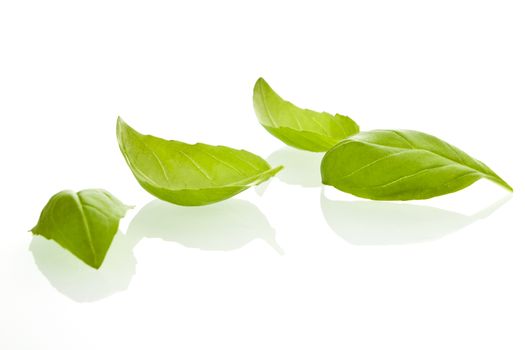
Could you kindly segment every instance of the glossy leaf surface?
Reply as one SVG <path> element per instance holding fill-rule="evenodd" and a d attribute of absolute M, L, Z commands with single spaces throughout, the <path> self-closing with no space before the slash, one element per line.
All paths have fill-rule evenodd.
<path fill-rule="evenodd" d="M 254 87 L 253 98 L 254 109 L 261 125 L 270 133 L 285 143 L 296 148 L 316 152 L 323 152 L 328 150 L 342 140 L 350 136 L 359 132 L 359 127 L 353 120 L 345 116 L 338 114 L 334 115 L 324 112 L 317 112 L 307 109 L 302 109 L 283 99 L 272 89 L 264 79 L 259 78 Z"/>
<path fill-rule="evenodd" d="M 45 206 L 36 225 L 31 231 L 36 235 L 40 235 L 48 239 L 53 240 L 92 267 L 98 269 L 104 261 L 107 252 L 118 229 L 120 220 L 131 207 L 125 205 L 107 191 L 100 189 L 89 189 L 78 192 L 70 191 L 62 191 L 54 195 Z"/>
<path fill-rule="evenodd" d="M 179 205 L 193 206 L 211 204 L 231 197 L 251 187 L 267 180 L 281 170 L 281 166 L 273 168 L 262 158 L 244 150 L 239 150 L 223 146 L 213 146 L 200 143 L 194 144 L 189 144 L 177 141 L 163 139 L 149 135 L 144 135 L 134 130 L 119 118 L 117 124 L 117 135 L 120 148 L 131 170 L 142 187 L 150 193 L 160 199 Z"/>
<path fill-rule="evenodd" d="M 460 190 L 483 178 L 490 180 L 512 191 L 511 187 L 487 166 L 455 147 L 433 136 L 421 132 L 406 130 L 376 130 L 358 134 L 342 142 L 325 154 L 321 166 L 323 183 L 360 197 L 379 200 L 401 200 L 424 199 L 442 195 Z"/>

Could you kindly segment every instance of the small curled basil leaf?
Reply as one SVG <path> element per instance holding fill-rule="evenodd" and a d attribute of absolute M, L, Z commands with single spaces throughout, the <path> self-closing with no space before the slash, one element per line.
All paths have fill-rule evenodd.
<path fill-rule="evenodd" d="M 280 171 L 283 167 L 272 168 L 264 159 L 252 153 L 223 146 L 213 146 L 200 143 L 190 144 L 172 140 L 166 140 L 149 135 L 143 135 L 136 131 L 119 118 L 117 122 L 117 138 L 122 153 L 139 184 L 147 191 L 158 198 L 175 204 L 189 206 L 205 205 L 221 201 L 231 197 L 253 186 L 266 181 Z"/>
<path fill-rule="evenodd" d="M 490 180 L 512 191 L 511 187 L 485 164 L 471 157 L 457 148 L 433 136 L 418 131 L 402 130 L 376 130 L 357 134 L 342 142 L 326 153 L 321 164 L 321 172 L 323 183 L 359 197 L 378 200 L 402 200 L 425 199 L 458 191 L 483 178 Z"/>
<path fill-rule="evenodd" d="M 351 118 L 338 114 L 332 115 L 325 112 L 317 112 L 306 109 L 302 109 L 283 99 L 273 90 L 263 78 L 259 78 L 254 86 L 253 97 L 253 103 L 255 111 L 259 121 L 264 128 L 273 135 L 288 145 L 300 149 L 315 152 L 323 152 L 328 150 L 342 140 L 359 132 L 359 127 Z"/>
<path fill-rule="evenodd" d="M 42 236 L 48 239 L 53 240 L 93 268 L 98 269 L 102 264 L 109 248 L 118 229 L 120 219 L 125 216 L 126 211 L 132 207 L 125 205 L 119 200 L 108 192 L 102 189 L 89 189 L 77 192 L 67 190 L 59 192 L 52 197 L 43 209 L 37 225 L 31 230 L 33 234 Z"/>

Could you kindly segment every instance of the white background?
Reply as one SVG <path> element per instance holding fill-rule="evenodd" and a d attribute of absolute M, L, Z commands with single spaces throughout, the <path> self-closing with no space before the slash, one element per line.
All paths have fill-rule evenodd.
<path fill-rule="evenodd" d="M 525 345 L 525 266 L 523 120 L 525 113 L 525 9 L 522 1 L 268 1 L 237 1 L 140 2 L 128 1 L 4 1 L 0 2 L 0 116 L 1 120 L 0 275 L 0 349 L 464 349 L 523 349 Z M 513 195 L 484 180 L 459 193 L 427 201 L 404 203 L 375 203 L 319 186 L 318 166 L 321 155 L 291 150 L 265 131 L 256 121 L 251 102 L 252 85 L 261 75 L 284 97 L 303 107 L 352 116 L 364 130 L 379 128 L 407 128 L 425 131 L 445 139 L 488 164 L 516 189 Z M 141 132 L 167 138 L 245 148 L 287 168 L 266 186 L 251 190 L 218 205 L 187 209 L 151 200 L 155 199 L 138 186 L 119 151 L 114 134 L 117 114 Z M 136 208 L 128 213 L 100 272 L 90 269 L 52 242 L 28 234 L 50 196 L 63 189 L 78 189 L 103 187 Z"/>

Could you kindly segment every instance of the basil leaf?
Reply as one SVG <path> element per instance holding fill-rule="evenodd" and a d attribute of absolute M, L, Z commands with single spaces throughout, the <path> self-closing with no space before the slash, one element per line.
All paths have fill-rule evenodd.
<path fill-rule="evenodd" d="M 258 156 L 244 150 L 238 150 L 223 146 L 213 146 L 200 143 L 191 145 L 183 142 L 166 140 L 149 135 L 143 135 L 133 129 L 120 118 L 117 122 L 117 136 L 120 148 L 131 170 L 141 186 L 147 191 L 160 199 L 179 205 L 193 206 L 209 204 L 230 198 L 252 186 L 264 182 L 280 171 L 283 167 L 272 168 L 266 161 Z"/>
<path fill-rule="evenodd" d="M 421 132 L 406 130 L 376 130 L 358 134 L 342 142 L 325 154 L 321 164 L 322 183 L 336 187 L 340 190 L 360 197 L 379 200 L 401 200 L 424 199 L 442 195 L 460 190 L 483 178 L 490 180 L 512 191 L 511 187 L 487 166 L 455 147 L 433 136 Z"/>
<path fill-rule="evenodd" d="M 254 86 L 253 101 L 255 112 L 262 126 L 273 135 L 288 145 L 297 148 L 309 151 L 318 152 L 323 152 L 328 150 L 342 140 L 350 136 L 359 132 L 359 127 L 352 119 L 338 114 L 334 115 L 324 112 L 321 113 L 306 109 L 302 109 L 283 99 L 271 88 L 263 78 L 259 78 Z"/>
<path fill-rule="evenodd" d="M 114 237 L 117 232 L 120 220 L 131 207 L 125 205 L 107 191 L 100 189 L 88 189 L 77 193 L 72 191 L 62 191 L 54 195 L 43 209 L 37 224 L 31 231 L 35 234 L 53 240 L 90 266 L 97 269 L 101 266 Z"/>

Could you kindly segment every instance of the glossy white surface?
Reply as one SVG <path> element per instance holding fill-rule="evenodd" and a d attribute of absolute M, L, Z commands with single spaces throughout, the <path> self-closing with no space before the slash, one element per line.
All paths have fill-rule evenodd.
<path fill-rule="evenodd" d="M 0 2 L 0 111 L 2 130 L 0 269 L 0 349 L 404 349 L 523 349 L 525 345 L 525 264 L 523 127 L 525 86 L 524 5 L 518 1 L 453 1 L 283 2 L 113 2 Z M 287 149 L 258 124 L 251 105 L 251 88 L 261 75 L 283 96 L 302 107 L 350 115 L 364 128 L 413 128 L 439 136 L 488 164 L 516 189 L 513 195 L 484 180 L 462 192 L 422 202 L 392 203 L 365 201 L 320 185 L 318 166 L 322 155 Z M 167 138 L 245 148 L 287 168 L 271 182 L 219 204 L 200 208 L 183 208 L 157 201 L 138 186 L 118 150 L 114 127 L 118 114 L 139 131 Z M 92 270 L 53 243 L 27 233 L 50 196 L 61 189 L 106 188 L 123 201 L 136 206 L 121 223 L 121 228 L 101 270 Z"/>

